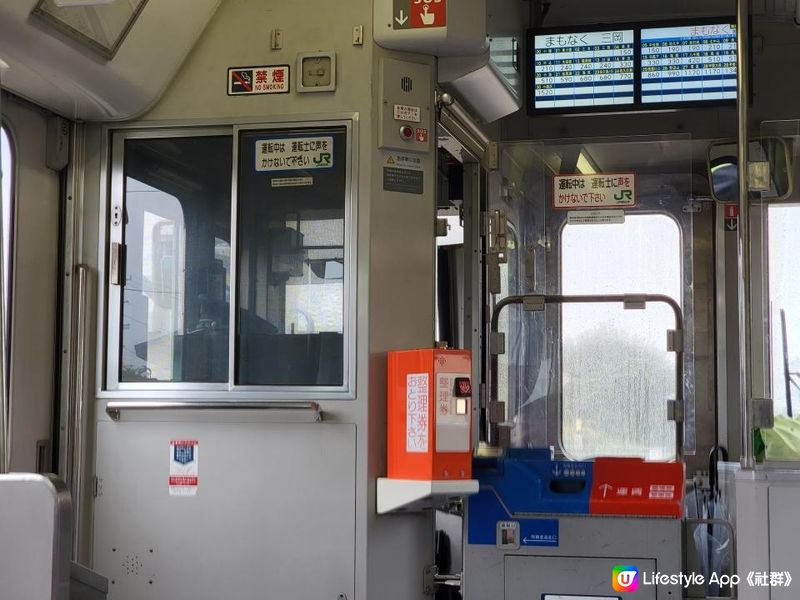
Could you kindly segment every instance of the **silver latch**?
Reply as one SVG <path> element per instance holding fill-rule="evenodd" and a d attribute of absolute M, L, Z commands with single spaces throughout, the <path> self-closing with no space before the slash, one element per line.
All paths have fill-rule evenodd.
<path fill-rule="evenodd" d="M 668 420 L 676 423 L 684 423 L 685 414 L 684 405 L 682 401 L 673 400 L 669 400 L 667 405 L 668 415 Z"/>
<path fill-rule="evenodd" d="M 488 416 L 489 423 L 496 424 L 503 423 L 506 419 L 506 406 L 505 402 L 495 401 L 489 401 Z"/>
<path fill-rule="evenodd" d="M 760 398 L 753 398 L 751 402 L 752 408 L 752 426 L 755 428 L 759 428 L 770 429 L 774 427 L 774 405 L 772 399 Z"/>
<path fill-rule="evenodd" d="M 486 262 L 488 273 L 488 287 L 490 293 L 496 294 L 501 292 L 501 288 L 500 265 L 507 263 L 507 223 L 505 210 L 495 210 L 491 212 L 488 221 L 488 246 Z"/>
<path fill-rule="evenodd" d="M 427 595 L 434 595 L 438 586 L 447 586 L 461 589 L 462 573 L 450 574 L 440 574 L 438 566 L 434 565 L 430 565 L 425 567 L 423 571 L 423 593 Z"/>
<path fill-rule="evenodd" d="M 500 262 L 505 264 L 506 260 L 505 254 L 507 250 L 507 220 L 505 210 L 494 210 L 491 214 L 489 226 L 489 252 L 500 255 Z"/>
<path fill-rule="evenodd" d="M 523 297 L 523 311 L 532 311 L 537 312 L 545 310 L 545 297 L 540 295 L 534 296 L 529 295 Z"/>
<path fill-rule="evenodd" d="M 702 202 L 695 198 L 689 198 L 682 208 L 682 212 L 692 214 L 701 213 L 703 209 L 703 205 Z"/>
<path fill-rule="evenodd" d="M 667 352 L 675 352 L 682 351 L 684 342 L 683 339 L 683 330 L 667 330 Z"/>
<path fill-rule="evenodd" d="M 628 294 L 624 296 L 623 305 L 624 303 L 624 309 L 629 310 L 642 310 L 646 309 L 646 302 L 645 295 Z"/>
<path fill-rule="evenodd" d="M 490 351 L 492 355 L 500 355 L 505 354 L 505 334 L 502 332 L 492 332 L 490 339 Z"/>

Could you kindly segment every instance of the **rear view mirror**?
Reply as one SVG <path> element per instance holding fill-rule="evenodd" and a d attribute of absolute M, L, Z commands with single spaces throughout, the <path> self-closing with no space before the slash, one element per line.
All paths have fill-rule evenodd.
<path fill-rule="evenodd" d="M 750 192 L 754 199 L 782 200 L 790 196 L 792 191 L 791 161 L 788 145 L 784 139 L 777 137 L 766 137 L 759 140 L 751 140 L 749 144 L 749 162 L 762 162 L 769 165 L 769 178 L 762 192 Z M 709 145 L 707 164 L 712 197 L 719 202 L 738 202 L 738 154 L 736 141 L 722 140 Z"/>

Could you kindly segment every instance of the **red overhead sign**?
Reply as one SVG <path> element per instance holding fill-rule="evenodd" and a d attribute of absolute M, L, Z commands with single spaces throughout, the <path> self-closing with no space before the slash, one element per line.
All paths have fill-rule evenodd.
<path fill-rule="evenodd" d="M 446 26 L 446 0 L 410 0 L 411 8 L 411 28 L 442 27 Z"/>
<path fill-rule="evenodd" d="M 417 29 L 446 27 L 447 21 L 447 0 L 394 0 L 393 29 Z"/>

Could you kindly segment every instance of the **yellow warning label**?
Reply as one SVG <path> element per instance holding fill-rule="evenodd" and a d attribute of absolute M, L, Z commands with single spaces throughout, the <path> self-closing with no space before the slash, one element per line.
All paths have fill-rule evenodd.
<path fill-rule="evenodd" d="M 392 156 L 389 156 L 387 160 L 387 164 L 388 164 L 392 165 L 396 163 L 395 162 Z"/>

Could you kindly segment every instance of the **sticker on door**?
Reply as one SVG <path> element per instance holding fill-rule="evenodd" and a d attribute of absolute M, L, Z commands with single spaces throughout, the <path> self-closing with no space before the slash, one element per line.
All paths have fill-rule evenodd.
<path fill-rule="evenodd" d="M 198 449 L 199 445 L 197 440 L 182 439 L 184 440 L 170 440 L 169 467 L 169 496 L 196 496 L 199 482 L 198 472 Z"/>

